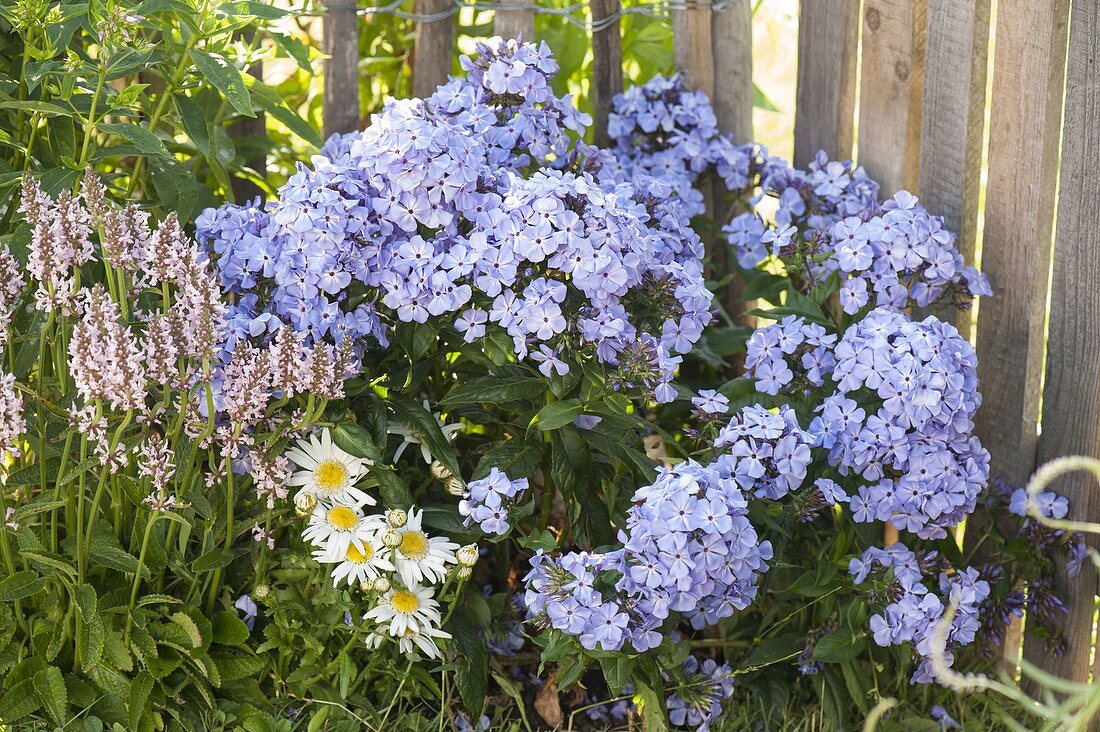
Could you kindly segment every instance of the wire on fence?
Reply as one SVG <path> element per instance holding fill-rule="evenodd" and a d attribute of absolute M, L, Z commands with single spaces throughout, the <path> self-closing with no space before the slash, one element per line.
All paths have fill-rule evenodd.
<path fill-rule="evenodd" d="M 593 19 L 582 14 L 588 7 L 588 3 L 580 2 L 560 8 L 551 8 L 532 2 L 496 2 L 492 0 L 453 0 L 450 8 L 434 13 L 417 13 L 402 9 L 407 0 L 394 0 L 386 6 L 360 7 L 354 3 L 325 3 L 328 10 L 353 10 L 360 15 L 388 14 L 417 23 L 430 23 L 451 18 L 464 9 L 485 10 L 532 10 L 535 14 L 561 17 L 576 27 L 595 33 L 605 30 L 627 15 L 640 15 L 667 19 L 672 11 L 700 9 L 707 9 L 713 12 L 722 12 L 732 7 L 734 0 L 718 0 L 711 4 L 673 0 L 635 4 L 598 19 Z"/>

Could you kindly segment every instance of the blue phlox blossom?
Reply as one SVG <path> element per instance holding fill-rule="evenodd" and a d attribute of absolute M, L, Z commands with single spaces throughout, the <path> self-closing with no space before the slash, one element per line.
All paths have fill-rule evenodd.
<path fill-rule="evenodd" d="M 870 616 L 869 625 L 874 642 L 881 647 L 910 643 L 920 661 L 911 679 L 912 683 L 927 683 L 935 679 L 930 656 L 935 652 L 942 654 L 944 662 L 949 666 L 953 663 L 953 649 L 973 643 L 981 624 L 982 603 L 990 596 L 990 586 L 973 567 L 957 571 L 940 571 L 937 582 L 930 587 L 925 578 L 934 566 L 942 564 L 933 551 L 921 558 L 900 542 L 882 549 L 871 547 L 850 561 L 849 570 L 855 585 L 861 585 L 871 578 L 888 583 L 885 592 L 871 591 L 870 600 L 880 603 L 881 611 Z M 939 637 L 941 621 L 948 607 L 954 608 L 954 615 L 943 639 Z"/>
<path fill-rule="evenodd" d="M 530 486 L 526 477 L 512 480 L 499 468 L 493 467 L 485 478 L 469 482 L 459 506 L 459 512 L 465 519 L 464 525 L 469 526 L 474 522 L 487 534 L 503 536 L 511 529 L 508 519 L 510 510 L 520 501 Z"/>
<path fill-rule="evenodd" d="M 694 656 L 688 656 L 680 670 L 685 680 L 667 696 L 666 703 L 670 722 L 677 727 L 688 727 L 701 732 L 707 732 L 711 725 L 721 714 L 723 700 L 732 696 L 734 688 L 734 676 L 732 668 L 727 664 L 720 664 L 710 657 L 701 662 Z"/>

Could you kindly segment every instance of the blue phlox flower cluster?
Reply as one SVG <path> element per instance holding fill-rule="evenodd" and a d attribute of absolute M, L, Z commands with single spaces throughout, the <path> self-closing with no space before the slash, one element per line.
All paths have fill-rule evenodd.
<path fill-rule="evenodd" d="M 553 558 L 540 550 L 530 559 L 531 569 L 524 579 L 526 587 L 524 599 L 530 618 L 543 627 L 556 629 L 575 637 L 588 650 L 618 651 L 629 640 L 631 619 L 623 600 L 608 583 L 606 573 L 617 569 L 620 561 L 617 552 L 602 554 L 571 552 Z M 656 644 L 661 642 L 657 633 Z"/>
<path fill-rule="evenodd" d="M 989 455 L 972 432 L 974 414 L 981 403 L 973 348 L 953 326 L 930 316 L 918 324 L 890 309 L 876 309 L 846 331 L 834 350 L 836 364 L 830 378 L 837 390 L 824 399 L 808 429 L 842 475 L 857 474 L 867 481 L 851 499 L 850 507 L 856 522 L 889 521 L 897 528 L 931 539 L 946 537 L 946 530 L 972 512 L 989 475 Z"/>
<path fill-rule="evenodd" d="M 330 139 L 310 167 L 302 165 L 268 205 L 227 206 L 202 213 L 197 236 L 214 255 L 223 288 L 237 296 L 230 329 L 234 339 L 263 339 L 285 324 L 316 339 L 351 340 L 359 357 L 370 344 L 387 344 L 389 326 L 446 316 L 469 343 L 487 336 L 489 328 L 501 328 L 512 338 L 517 359 L 530 358 L 545 375 L 567 373 L 574 360 L 594 357 L 621 370 L 620 385 L 646 389 L 662 402 L 675 397 L 669 383 L 683 353 L 691 349 L 712 317 L 701 261 L 703 246 L 667 183 L 654 182 L 642 193 L 613 170 L 596 174 L 539 167 L 571 157 L 574 136 L 587 122 L 568 97 L 555 97 L 548 82 L 558 67 L 546 47 L 498 40 L 479 45 L 479 56 L 462 61 L 468 77 L 450 81 L 427 100 L 390 100 L 364 131 Z"/>
<path fill-rule="evenodd" d="M 823 386 L 830 377 L 835 364 L 833 351 L 838 337 L 818 324 L 809 322 L 797 316 L 789 315 L 774 324 L 754 330 L 746 344 L 745 368 L 756 380 L 756 388 L 759 392 L 774 395 L 782 391 L 789 393 L 808 393 L 810 389 Z"/>
<path fill-rule="evenodd" d="M 729 136 L 719 133 L 715 114 L 705 93 L 688 89 L 681 76 L 676 75 L 666 78 L 658 74 L 642 85 L 634 86 L 614 98 L 608 121 L 609 134 L 614 141 L 614 152 L 627 178 L 636 181 L 641 177 L 659 179 L 670 184 L 690 215 L 705 213 L 703 194 L 694 187 L 704 173 L 713 170 L 730 191 L 740 191 L 749 185 L 754 145 L 737 146 Z"/>
<path fill-rule="evenodd" d="M 722 701 L 732 695 L 734 687 L 732 668 L 727 664 L 720 664 L 710 657 L 700 662 L 695 656 L 687 656 L 681 669 L 686 680 L 667 696 L 666 703 L 670 722 L 677 727 L 690 727 L 699 732 L 708 732 L 710 725 L 722 714 Z"/>
<path fill-rule="evenodd" d="M 815 443 L 814 437 L 799 426 L 794 410 L 784 404 L 774 413 L 761 406 L 753 405 L 741 409 L 719 433 L 714 447 L 723 452 L 711 465 L 722 477 L 734 480 L 740 489 L 759 498 L 777 500 L 801 486 L 806 477 L 811 458 L 811 449 Z"/>
<path fill-rule="evenodd" d="M 450 122 L 482 140 L 489 149 L 488 163 L 493 167 L 517 170 L 533 165 L 542 166 L 566 156 L 591 122 L 590 116 L 578 110 L 571 95 L 555 96 L 550 84 L 559 67 L 546 43 L 539 45 L 495 38 L 477 44 L 474 57 L 462 56 L 460 62 L 467 78 L 443 84 L 427 102 L 430 108 L 448 116 Z"/>
<path fill-rule="evenodd" d="M 522 498 L 528 488 L 528 478 L 512 480 L 499 468 L 493 467 L 487 477 L 469 483 L 464 496 L 458 505 L 459 512 L 465 519 L 464 525 L 468 527 L 475 522 L 485 534 L 505 535 L 511 528 L 508 520 L 510 511 Z"/>
<path fill-rule="evenodd" d="M 751 269 L 763 261 L 770 253 L 777 256 L 789 246 L 797 230 L 802 230 L 804 241 L 821 241 L 833 224 L 847 216 L 859 216 L 876 206 L 879 187 L 860 167 L 851 162 L 831 161 L 820 151 L 806 171 L 796 169 L 780 157 L 763 155 L 761 162 L 754 166 L 758 179 L 759 194 L 750 201 L 757 209 L 734 217 L 724 229 L 741 268 Z M 770 223 L 765 222 L 764 207 L 757 205 L 766 198 L 774 199 L 774 211 L 770 213 Z"/>
<path fill-rule="evenodd" d="M 935 679 L 930 656 L 935 652 L 940 654 L 948 667 L 953 663 L 953 649 L 973 642 L 980 627 L 981 604 L 990 594 L 989 584 L 972 568 L 954 572 L 939 572 L 938 595 L 924 583 L 925 567 L 938 561 L 933 552 L 921 558 L 900 543 L 881 549 L 872 546 L 850 561 L 849 570 L 855 584 L 860 585 L 870 576 L 885 576 L 887 572 L 892 572 L 892 581 L 886 593 L 888 601 L 882 612 L 870 616 L 870 627 L 875 644 L 884 647 L 910 642 L 922 660 L 911 679 L 912 683 L 927 683 Z M 945 635 L 939 627 L 947 607 L 954 607 L 955 614 Z"/>
<path fill-rule="evenodd" d="M 623 545 L 621 576 L 617 586 L 643 618 L 632 639 L 637 651 L 659 644 L 659 636 L 652 636 L 672 610 L 679 613 L 698 630 L 746 608 L 757 596 L 756 576 L 766 570 L 773 551 L 769 542 L 761 540 L 747 516 L 748 502 L 738 482 L 736 465 L 729 461 L 704 466 L 690 459 L 671 468 L 662 468 L 653 484 L 638 490 L 619 538 Z"/>
<path fill-rule="evenodd" d="M 762 540 L 748 518 L 748 495 L 775 500 L 800 487 L 807 474 L 813 437 L 799 427 L 793 411 L 785 405 L 776 414 L 755 405 L 740 410 L 721 431 L 715 444 L 720 454 L 707 466 L 690 459 L 669 468 L 660 468 L 653 483 L 636 491 L 624 528 L 618 535 L 623 548 L 603 555 L 572 553 L 554 558 L 541 554 L 533 558 L 525 598 L 531 615 L 539 624 L 577 637 L 586 649 L 618 650 L 627 644 L 641 653 L 662 643 L 661 629 L 674 612 L 700 630 L 747 607 L 756 598 L 758 575 L 765 571 L 772 556 L 771 543 Z"/>
<path fill-rule="evenodd" d="M 913 196 L 904 190 L 881 204 L 877 199 L 878 188 L 861 169 L 846 163 L 826 160 L 821 154 L 806 174 L 780 165 L 765 165 L 760 188 L 779 201 L 771 223 L 767 223 L 757 211 L 740 214 L 724 229 L 742 267 L 751 269 L 770 255 L 796 259 L 798 276 L 811 286 L 834 274 L 840 279 L 839 303 L 847 314 L 855 314 L 868 306 L 905 308 L 912 305 L 926 307 L 942 301 L 965 307 L 973 297 L 993 294 L 987 280 L 977 269 L 965 265 L 962 255 L 955 247 L 955 235 L 944 228 L 942 218 L 931 215 Z"/>

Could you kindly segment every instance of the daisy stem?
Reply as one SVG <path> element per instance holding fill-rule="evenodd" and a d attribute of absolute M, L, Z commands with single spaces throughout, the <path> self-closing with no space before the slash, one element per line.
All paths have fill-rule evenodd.
<path fill-rule="evenodd" d="M 393 707 L 399 698 L 404 686 L 410 675 L 411 669 L 413 665 L 413 661 L 411 658 L 408 662 L 399 684 L 383 714 L 381 721 L 378 726 L 378 729 L 385 729 L 385 724 Z"/>

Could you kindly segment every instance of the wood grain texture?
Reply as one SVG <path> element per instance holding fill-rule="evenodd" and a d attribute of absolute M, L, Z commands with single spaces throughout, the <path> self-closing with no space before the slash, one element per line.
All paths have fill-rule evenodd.
<path fill-rule="evenodd" d="M 495 11 L 494 18 L 494 33 L 506 39 L 521 38 L 525 41 L 534 41 L 535 12 L 532 8 L 517 7 L 517 5 L 527 5 L 531 3 L 510 3 L 505 1 L 500 3 Z"/>
<path fill-rule="evenodd" d="M 611 145 L 607 130 L 607 123 L 613 97 L 623 91 L 621 36 L 621 24 L 617 18 L 609 27 L 592 33 L 593 67 L 591 86 L 594 115 L 594 141 L 598 146 L 605 147 Z M 620 11 L 620 0 L 591 0 L 590 10 L 593 23 L 615 15 Z"/>
<path fill-rule="evenodd" d="M 984 400 L 976 416 L 976 432 L 991 455 L 991 470 L 1015 485 L 1024 485 L 1035 465 L 1045 314 L 1050 258 L 1065 62 L 1068 0 L 999 0 L 991 104 L 989 160 L 982 263 L 996 294 L 981 301 L 977 332 L 978 372 Z"/>
<path fill-rule="evenodd" d="M 685 9 L 676 9 L 671 11 L 674 47 L 674 61 L 676 69 L 682 75 L 690 87 L 704 92 L 712 99 L 714 95 L 715 75 L 715 57 L 712 47 L 712 14 L 710 0 L 691 0 Z"/>
<path fill-rule="evenodd" d="M 359 126 L 358 63 L 359 55 L 359 24 L 355 3 L 350 0 L 324 0 L 325 14 L 322 27 L 324 54 L 323 127 L 325 137 L 338 132 L 347 132 L 357 130 Z"/>
<path fill-rule="evenodd" d="M 798 61 L 794 139 L 794 165 L 804 169 L 819 150 L 825 150 L 831 159 L 849 159 L 852 154 L 854 131 L 854 114 L 859 13 L 859 0 L 834 0 L 830 2 L 800 2 L 798 34 Z"/>
<path fill-rule="evenodd" d="M 926 0 L 865 0 L 863 10 L 858 152 L 860 162 L 871 176 L 880 183 L 883 197 L 888 197 L 900 189 L 915 190 L 918 182 L 919 152 L 922 108 L 921 101 L 924 72 L 924 48 Z"/>
<path fill-rule="evenodd" d="M 956 245 L 969 265 L 974 263 L 982 156 L 989 36 L 990 0 L 928 0 L 924 89 L 921 134 L 918 194 L 928 211 L 943 217 L 948 229 L 957 233 Z M 958 313 L 956 324 L 966 338 L 970 335 L 971 311 Z"/>
<path fill-rule="evenodd" d="M 1063 455 L 1084 455 L 1100 458 L 1100 271 L 1095 254 L 1100 251 L 1100 117 L 1100 7 L 1096 3 L 1073 2 L 1071 15 L 1056 234 L 1053 256 L 1047 360 L 1038 453 L 1040 463 Z M 1097 574 L 1087 566 L 1074 581 L 1063 580 L 1070 612 L 1064 626 L 1069 649 L 1061 659 L 1045 654 L 1040 643 L 1024 642 L 1025 657 L 1059 676 L 1083 683 L 1088 680 L 1093 627 L 1093 599 L 1098 589 Z M 1055 488 L 1069 498 L 1072 519 L 1083 521 L 1100 520 L 1100 496 L 1094 479 L 1083 472 L 1062 479 Z"/>
<path fill-rule="evenodd" d="M 412 91 L 414 97 L 426 98 L 432 95 L 438 86 L 446 82 L 451 70 L 451 63 L 455 48 L 455 15 L 427 22 L 421 22 L 416 24 L 416 37 L 413 51 L 412 70 L 413 76 Z M 434 14 L 455 9 L 452 0 L 414 0 L 414 11 L 419 14 Z"/>
<path fill-rule="evenodd" d="M 734 0 L 728 9 L 711 14 L 711 52 L 713 56 L 713 79 L 714 89 L 712 100 L 720 131 L 731 134 L 735 142 L 742 144 L 753 141 L 752 25 L 751 0 Z"/>

